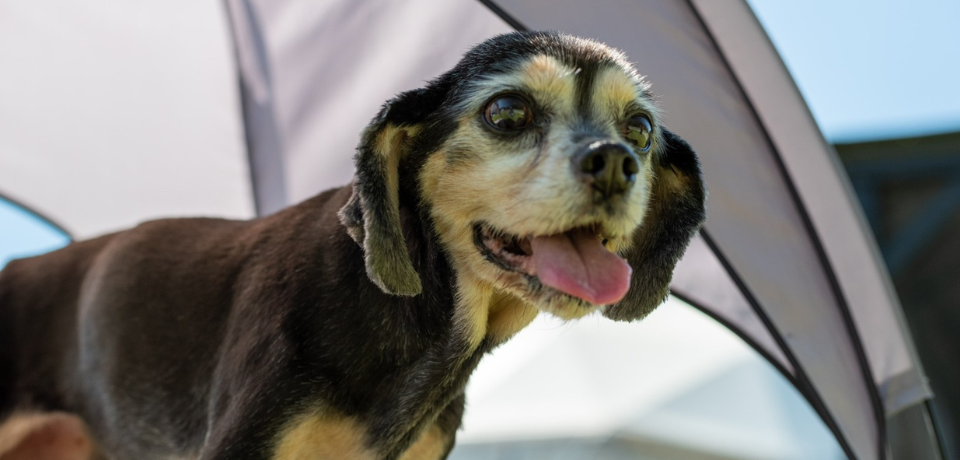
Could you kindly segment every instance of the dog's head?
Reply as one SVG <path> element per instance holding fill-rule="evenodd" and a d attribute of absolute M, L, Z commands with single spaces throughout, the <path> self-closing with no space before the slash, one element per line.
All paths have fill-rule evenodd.
<path fill-rule="evenodd" d="M 498 36 L 471 49 L 454 69 L 418 89 L 401 94 L 387 103 L 363 134 L 356 158 L 357 175 L 352 199 L 341 211 L 341 219 L 365 251 L 368 276 L 387 293 L 416 296 L 421 290 L 420 278 L 411 263 L 400 222 L 401 207 L 417 207 L 430 222 L 458 276 L 564 318 L 579 317 L 601 307 L 610 318 L 628 320 L 643 317 L 665 299 L 673 268 L 704 219 L 704 191 L 697 160 L 687 144 L 663 128 L 647 85 L 622 54 L 600 43 L 555 33 L 532 32 Z M 403 188 L 414 191 L 415 202 L 405 203 Z"/>

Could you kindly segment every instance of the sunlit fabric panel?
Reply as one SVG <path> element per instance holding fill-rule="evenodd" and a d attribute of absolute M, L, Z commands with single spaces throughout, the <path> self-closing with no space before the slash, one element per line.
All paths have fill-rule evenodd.
<path fill-rule="evenodd" d="M 137 224 L 141 220 L 167 216 L 209 215 L 246 218 L 254 215 L 231 39 L 224 10 L 220 1 L 177 2 L 71 1 L 67 0 L 0 2 L 0 193 L 37 211 L 61 225 L 78 239 Z"/>
<path fill-rule="evenodd" d="M 698 235 L 691 242 L 683 258 L 678 264 L 671 285 L 673 294 L 706 312 L 719 322 L 732 329 L 780 370 L 785 377 L 795 382 L 796 376 L 793 366 L 775 337 L 771 333 L 764 321 L 751 306 L 719 260 L 707 244 L 702 235 Z"/>
<path fill-rule="evenodd" d="M 885 266 L 836 154 L 823 139 L 799 92 L 780 63 L 780 58 L 746 4 L 695 0 L 694 4 L 701 15 L 709 18 L 706 24 L 755 109 L 795 186 L 838 282 L 838 287 L 852 315 L 876 384 L 880 387 L 886 413 L 890 415 L 930 397 L 931 393 L 924 380 L 920 362 L 914 350 Z M 757 61 L 773 63 L 769 66 L 753 65 Z"/>

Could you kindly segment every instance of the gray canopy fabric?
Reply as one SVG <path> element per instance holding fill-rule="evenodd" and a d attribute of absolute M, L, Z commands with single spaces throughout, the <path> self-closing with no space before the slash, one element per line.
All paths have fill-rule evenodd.
<path fill-rule="evenodd" d="M 46 214 L 81 238 L 158 216 L 202 214 L 241 217 L 270 212 L 352 179 L 352 156 L 359 132 L 385 100 L 449 69 L 470 46 L 494 35 L 519 28 L 554 29 L 602 40 L 625 51 L 652 84 L 670 129 L 684 137 L 700 154 L 709 191 L 707 224 L 675 271 L 672 291 L 733 330 L 777 367 L 813 405 L 851 459 L 885 458 L 885 420 L 917 408 L 931 397 L 885 271 L 840 169 L 777 54 L 743 0 L 460 0 L 356 1 L 226 0 L 226 8 L 214 1 L 133 5 L 113 0 L 76 5 L 66 0 L 3 2 L 0 9 L 0 192 Z"/>
<path fill-rule="evenodd" d="M 66 0 L 0 2 L 0 194 L 24 204 L 61 225 L 72 237 L 85 238 L 161 216 L 216 215 L 245 218 L 253 215 L 249 166 L 245 160 L 242 123 L 228 23 L 218 2 L 158 2 L 152 6 L 110 0 L 79 3 Z"/>

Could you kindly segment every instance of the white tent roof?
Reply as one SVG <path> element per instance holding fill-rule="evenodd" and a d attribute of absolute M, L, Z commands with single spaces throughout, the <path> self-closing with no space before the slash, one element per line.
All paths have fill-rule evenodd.
<path fill-rule="evenodd" d="M 884 270 L 839 168 L 764 32 L 743 0 L 646 0 L 642 2 L 558 0 L 447 0 L 298 2 L 277 0 L 237 0 L 182 3 L 128 3 L 106 0 L 79 5 L 63 0 L 23 1 L 0 5 L 0 193 L 40 211 L 80 238 L 158 216 L 199 214 L 238 217 L 267 213 L 349 180 L 356 135 L 388 96 L 415 87 L 452 66 L 470 45 L 514 27 L 552 29 L 597 38 L 626 51 L 659 95 L 668 126 L 689 141 L 700 155 L 710 193 L 707 226 L 675 273 L 673 291 L 732 329 L 774 363 L 795 384 L 834 433 L 851 459 L 883 458 L 886 419 L 931 397 Z"/>

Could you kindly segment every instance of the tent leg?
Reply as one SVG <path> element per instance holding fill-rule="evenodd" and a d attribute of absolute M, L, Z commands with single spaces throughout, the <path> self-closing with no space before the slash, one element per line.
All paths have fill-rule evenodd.
<path fill-rule="evenodd" d="M 890 417 L 887 421 L 889 449 L 890 453 L 888 457 L 894 460 L 943 460 L 936 434 L 927 404 L 923 402 L 909 407 Z"/>

